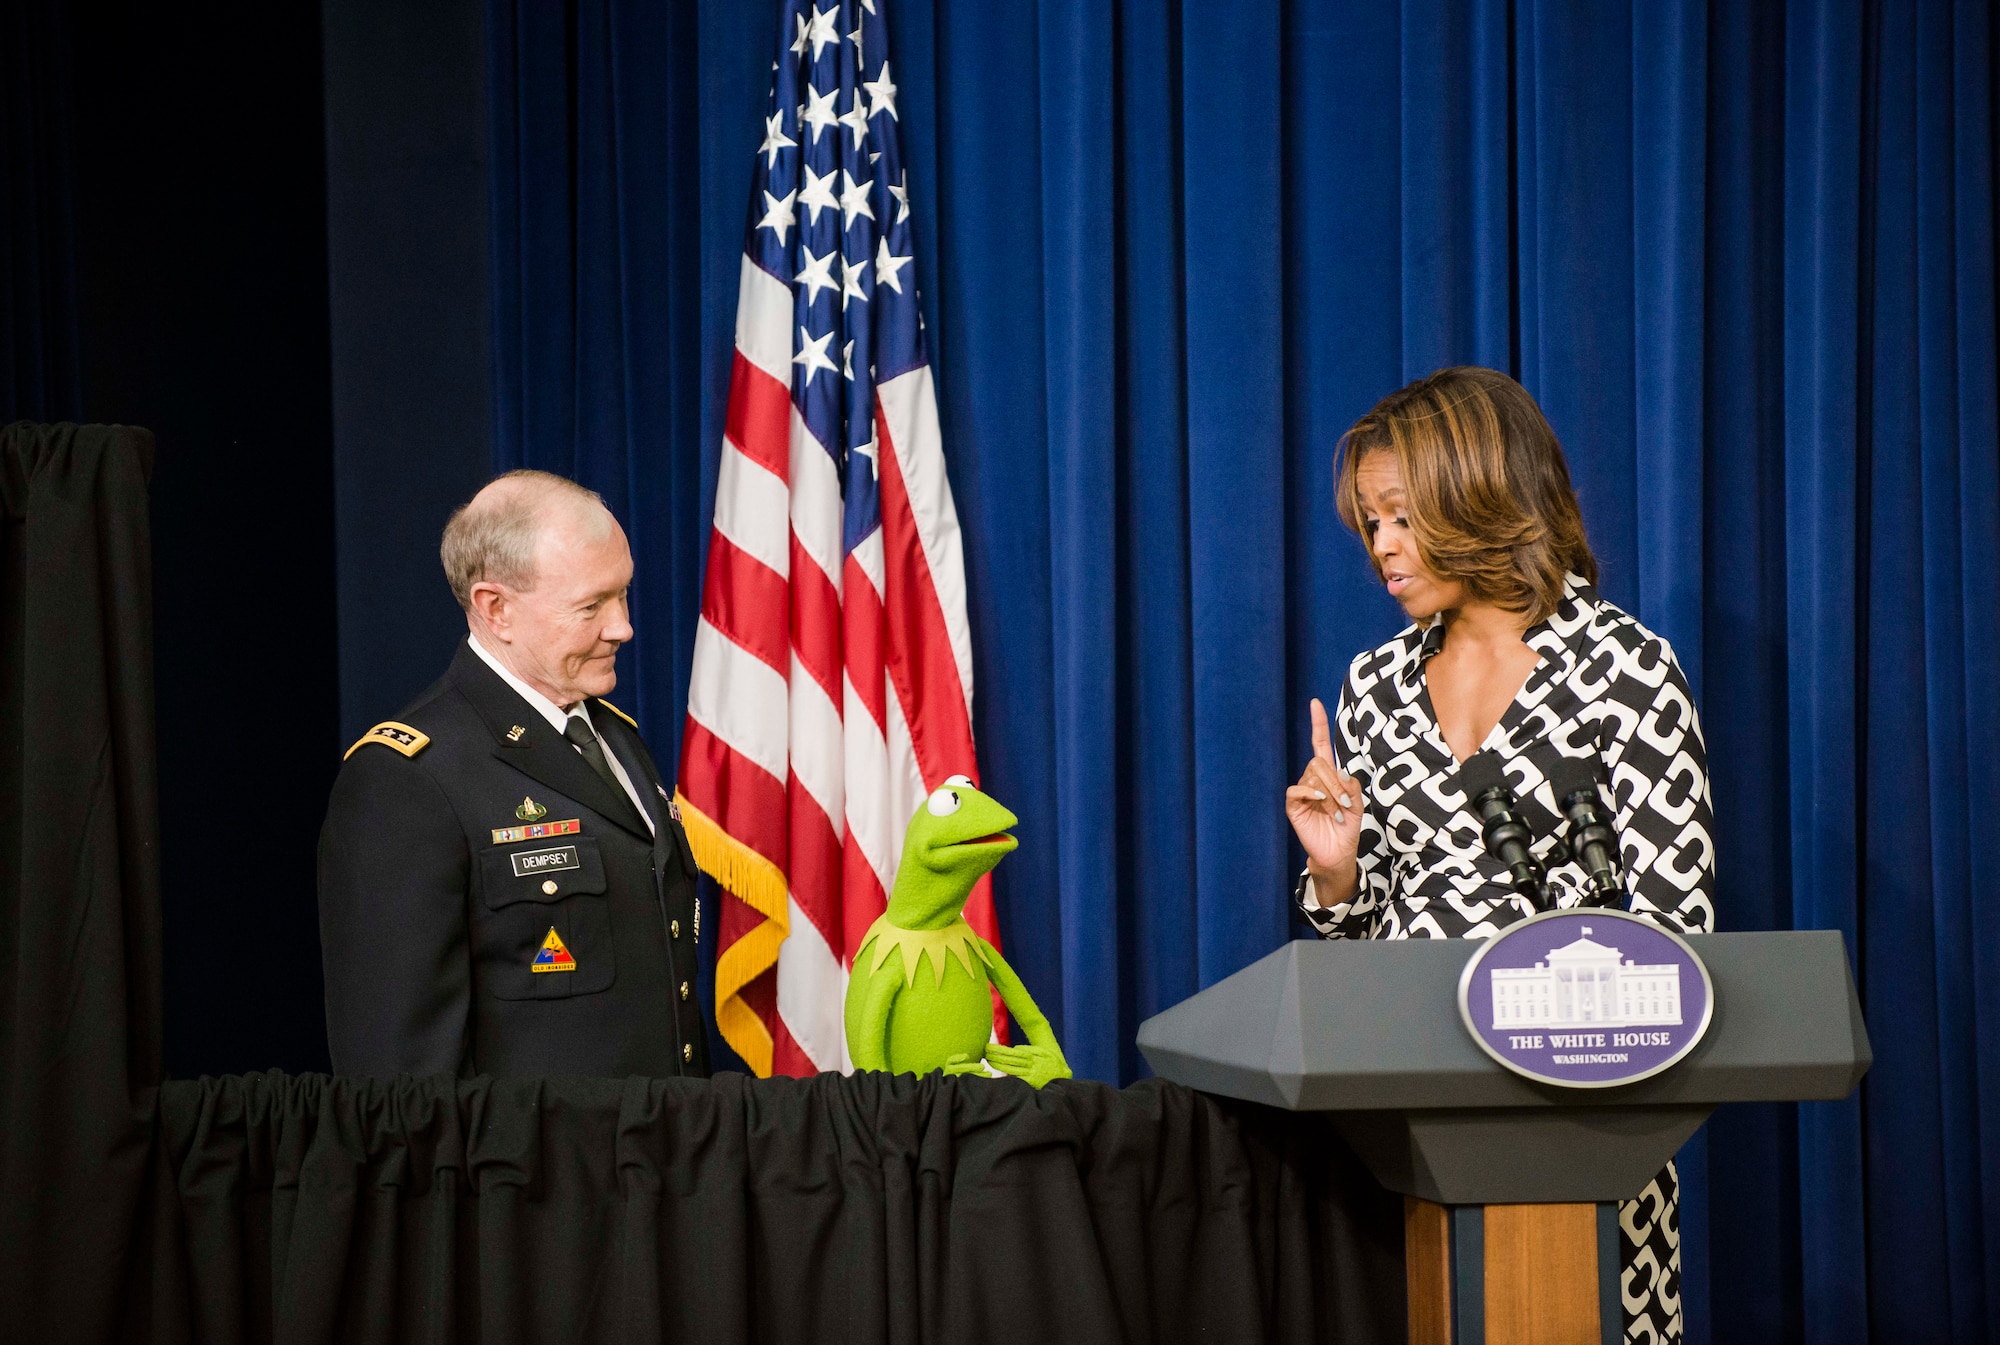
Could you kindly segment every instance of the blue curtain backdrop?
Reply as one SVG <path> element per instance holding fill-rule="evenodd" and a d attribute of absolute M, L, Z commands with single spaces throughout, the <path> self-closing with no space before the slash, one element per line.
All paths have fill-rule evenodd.
<path fill-rule="evenodd" d="M 1604 4 L 1490 0 L 992 5 L 886 3 L 946 442 L 968 553 L 981 759 L 989 787 L 1025 819 L 996 886 L 1008 953 L 1050 1012 L 1080 1073 L 1130 1080 L 1137 1022 L 1295 936 L 1283 897 L 1294 862 L 1278 800 L 1307 755 L 1306 699 L 1336 694 L 1347 660 L 1401 624 L 1330 508 L 1329 458 L 1339 432 L 1383 393 L 1443 365 L 1471 361 L 1513 371 L 1541 400 L 1570 453 L 1608 595 L 1671 640 L 1701 697 L 1714 773 L 1723 928 L 1839 927 L 1853 950 L 1879 1061 L 1854 1101 L 1724 1110 L 1683 1155 L 1685 1292 L 1690 1340 L 2000 1340 L 2000 707 L 2000 415 L 1996 415 L 1994 29 L 1985 3 Z M 709 519 L 750 169 L 777 36 L 770 3 L 576 0 L 567 7 L 491 3 L 497 461 L 572 472 L 614 501 L 638 549 L 638 628 L 624 694 L 665 761 L 675 758 Z"/>

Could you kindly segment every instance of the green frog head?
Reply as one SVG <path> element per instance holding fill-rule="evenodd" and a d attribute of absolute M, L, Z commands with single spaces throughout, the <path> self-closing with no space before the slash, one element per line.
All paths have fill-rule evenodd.
<path fill-rule="evenodd" d="M 1012 812 L 975 788 L 967 776 L 955 775 L 946 780 L 918 809 L 907 831 L 903 855 L 887 908 L 888 921 L 903 929 L 942 929 L 958 918 L 975 882 L 1017 846 L 1016 838 L 1005 833 L 1019 821 Z"/>

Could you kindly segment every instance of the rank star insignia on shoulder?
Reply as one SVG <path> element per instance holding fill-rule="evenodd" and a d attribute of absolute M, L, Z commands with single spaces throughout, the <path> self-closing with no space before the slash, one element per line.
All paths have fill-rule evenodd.
<path fill-rule="evenodd" d="M 383 721 L 364 733 L 343 755 L 343 761 L 364 745 L 377 744 L 389 747 L 412 759 L 430 743 L 429 736 L 410 726 L 394 721 Z"/>

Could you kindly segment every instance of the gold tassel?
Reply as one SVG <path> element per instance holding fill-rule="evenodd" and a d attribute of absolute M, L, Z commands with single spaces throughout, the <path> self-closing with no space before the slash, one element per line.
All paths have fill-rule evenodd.
<path fill-rule="evenodd" d="M 675 798 L 696 864 L 724 888 L 764 917 L 764 921 L 718 954 L 716 974 L 716 1020 L 721 1035 L 759 1078 L 771 1076 L 775 1042 L 763 1022 L 740 997 L 743 988 L 777 963 L 779 948 L 789 933 L 788 886 L 784 875 L 771 861 L 733 837 L 676 790 Z"/>

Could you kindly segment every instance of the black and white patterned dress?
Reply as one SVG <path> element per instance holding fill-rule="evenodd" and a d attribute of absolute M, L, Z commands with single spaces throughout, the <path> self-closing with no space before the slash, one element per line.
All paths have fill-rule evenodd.
<path fill-rule="evenodd" d="M 1577 906 L 1587 888 L 1575 862 L 1551 863 L 1563 826 L 1546 775 L 1555 756 L 1595 757 L 1620 840 L 1629 911 L 1683 933 L 1713 929 L 1713 831 L 1703 739 L 1690 691 L 1668 644 L 1572 575 L 1557 610 L 1523 636 L 1541 659 L 1481 749 L 1497 755 L 1530 826 L 1558 906 Z M 1325 938 L 1487 937 L 1533 911 L 1512 889 L 1505 866 L 1485 853 L 1480 822 L 1458 781 L 1459 765 L 1437 727 L 1424 666 L 1443 647 L 1444 626 L 1426 628 L 1414 626 L 1352 662 L 1334 720 L 1335 752 L 1342 770 L 1359 781 L 1365 798 L 1357 855 L 1358 885 L 1352 900 L 1321 906 L 1309 880 L 1302 875 L 1294 899 Z M 1620 1207 L 1626 1255 L 1622 1281 L 1628 1342 L 1661 1342 L 1681 1339 L 1677 1175 L 1671 1162 L 1639 1198 Z"/>

